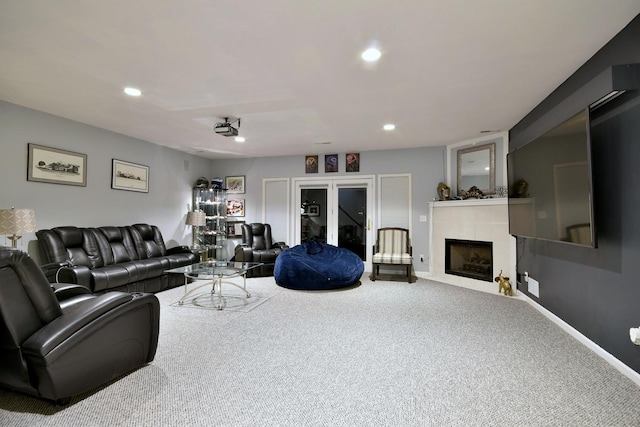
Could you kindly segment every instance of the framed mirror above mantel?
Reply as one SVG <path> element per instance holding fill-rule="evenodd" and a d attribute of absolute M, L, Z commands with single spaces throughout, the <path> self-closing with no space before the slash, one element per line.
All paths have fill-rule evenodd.
<path fill-rule="evenodd" d="M 461 149 L 457 151 L 457 196 L 463 196 L 471 187 L 476 187 L 482 191 L 484 195 L 491 195 L 496 193 L 495 184 L 495 143 L 491 143 L 478 145 L 467 148 Z"/>
<path fill-rule="evenodd" d="M 496 195 L 496 188 L 507 185 L 507 178 L 506 155 L 508 151 L 508 132 L 504 132 L 498 132 L 481 137 L 448 145 L 446 152 L 446 175 L 447 185 L 454 191 L 456 196 L 462 196 L 472 186 L 476 186 L 486 195 Z"/>

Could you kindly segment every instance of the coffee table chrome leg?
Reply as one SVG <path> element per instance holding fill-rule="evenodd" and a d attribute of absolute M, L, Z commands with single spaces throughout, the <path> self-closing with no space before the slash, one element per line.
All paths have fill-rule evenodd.
<path fill-rule="evenodd" d="M 246 273 L 245 273 L 242 275 L 243 279 L 243 289 L 246 294 L 247 298 L 250 298 L 251 296 L 251 295 L 246 289 Z"/>
<path fill-rule="evenodd" d="M 184 280 L 185 296 L 184 296 L 178 301 L 179 305 L 183 305 L 184 304 L 184 300 L 186 295 L 188 291 L 188 277 L 185 273 L 184 278 Z"/>
<path fill-rule="evenodd" d="M 223 279 L 219 278 L 218 279 L 214 279 L 214 291 L 215 289 L 215 284 L 217 281 L 218 287 L 218 305 L 215 307 L 219 310 L 223 310 L 224 308 L 224 303 L 222 297 L 222 280 Z"/>

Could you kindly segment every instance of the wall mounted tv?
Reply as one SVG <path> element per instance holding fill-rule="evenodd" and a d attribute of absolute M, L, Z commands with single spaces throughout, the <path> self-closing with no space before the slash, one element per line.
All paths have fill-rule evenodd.
<path fill-rule="evenodd" d="M 511 235 L 596 247 L 592 196 L 591 151 L 589 124 L 589 109 L 587 108 L 547 132 L 507 155 L 507 163 L 509 190 L 509 230 Z"/>

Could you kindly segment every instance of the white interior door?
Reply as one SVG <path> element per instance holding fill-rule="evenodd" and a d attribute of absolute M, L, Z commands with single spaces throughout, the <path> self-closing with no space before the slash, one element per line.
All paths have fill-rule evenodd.
<path fill-rule="evenodd" d="M 263 179 L 263 203 L 262 222 L 270 224 L 272 231 L 272 238 L 277 242 L 284 242 L 290 245 L 290 217 L 288 213 L 290 210 L 290 184 L 288 178 L 277 178 L 273 179 Z"/>

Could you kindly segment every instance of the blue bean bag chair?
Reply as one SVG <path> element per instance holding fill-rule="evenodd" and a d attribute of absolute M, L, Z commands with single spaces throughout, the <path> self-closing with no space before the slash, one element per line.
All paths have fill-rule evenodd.
<path fill-rule="evenodd" d="M 276 259 L 274 270 L 274 278 L 279 286 L 291 289 L 302 290 L 329 290 L 352 286 L 358 282 L 364 271 L 364 264 L 359 256 L 347 249 L 336 247 L 313 240 L 284 250 Z"/>

